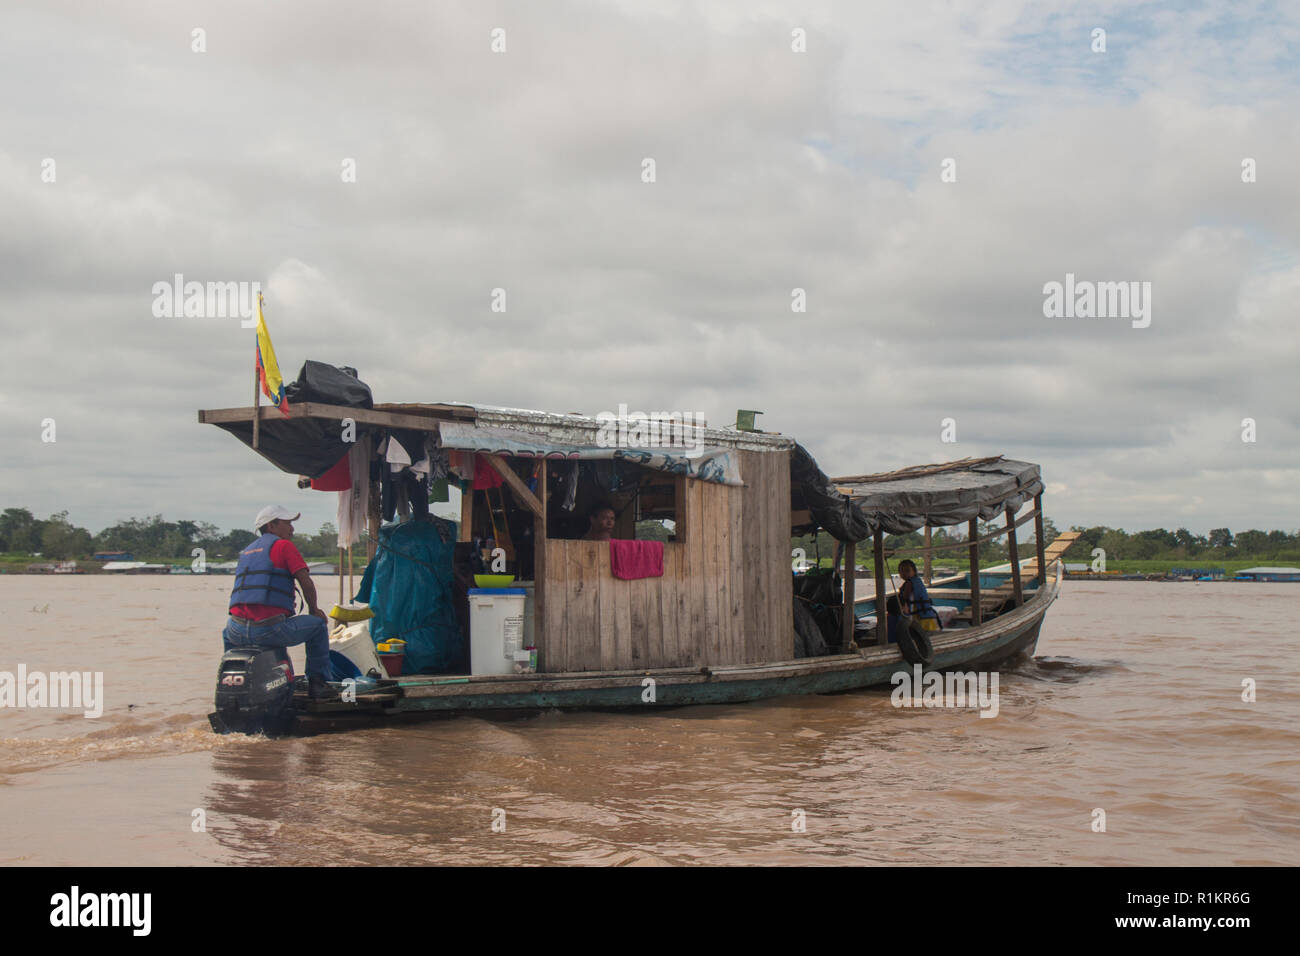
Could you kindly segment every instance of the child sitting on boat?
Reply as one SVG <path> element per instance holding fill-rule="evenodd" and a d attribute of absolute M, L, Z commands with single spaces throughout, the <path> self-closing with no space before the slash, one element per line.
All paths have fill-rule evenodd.
<path fill-rule="evenodd" d="M 941 627 L 938 617 L 923 580 L 917 571 L 915 563 L 908 558 L 899 563 L 899 575 L 905 580 L 898 593 L 903 607 L 918 620 L 922 628 L 928 631 L 939 631 Z"/>

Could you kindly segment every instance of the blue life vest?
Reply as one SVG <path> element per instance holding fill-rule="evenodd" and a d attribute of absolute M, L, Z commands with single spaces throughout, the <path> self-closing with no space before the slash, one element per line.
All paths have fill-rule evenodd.
<path fill-rule="evenodd" d="M 923 618 L 939 618 L 921 576 L 918 574 L 909 579 L 911 586 L 911 606 L 915 608 L 914 615 Z"/>
<path fill-rule="evenodd" d="M 267 605 L 282 608 L 291 615 L 295 609 L 294 577 L 285 569 L 276 567 L 272 564 L 270 553 L 272 545 L 281 538 L 269 531 L 241 551 L 235 572 L 235 579 L 230 598 L 230 606 L 241 604 Z"/>

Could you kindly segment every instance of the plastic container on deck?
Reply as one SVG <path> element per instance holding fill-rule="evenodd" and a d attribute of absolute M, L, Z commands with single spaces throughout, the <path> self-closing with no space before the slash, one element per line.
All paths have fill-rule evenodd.
<path fill-rule="evenodd" d="M 382 676 L 383 671 L 369 627 L 369 620 L 363 620 L 357 623 L 335 630 L 329 640 L 330 660 L 336 679 L 340 680 L 351 677 L 367 676 L 374 670 Z"/>
<path fill-rule="evenodd" d="M 406 642 L 398 638 L 375 645 L 379 660 L 390 678 L 396 678 L 401 676 L 403 667 Z"/>
<path fill-rule="evenodd" d="M 481 589 L 469 589 L 471 643 L 470 650 L 471 675 L 501 675 L 514 673 L 515 654 L 526 646 L 524 638 L 524 621 L 526 593 L 523 588 Z"/>

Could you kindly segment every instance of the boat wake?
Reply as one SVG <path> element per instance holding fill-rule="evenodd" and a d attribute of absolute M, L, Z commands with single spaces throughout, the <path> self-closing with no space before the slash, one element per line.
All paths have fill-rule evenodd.
<path fill-rule="evenodd" d="M 1022 660 L 1013 670 L 1016 674 L 1036 680 L 1059 683 L 1074 683 L 1087 678 L 1105 676 L 1109 674 L 1125 672 L 1129 670 L 1121 660 L 1108 660 L 1092 661 L 1069 657 L 1036 657 Z"/>
<path fill-rule="evenodd" d="M 212 733 L 205 715 L 178 714 L 154 719 L 126 719 L 112 726 L 81 735 L 57 737 L 33 737 L 0 739 L 0 779 L 8 776 L 90 761 L 183 754 L 256 745 L 266 742 L 265 737 L 237 735 L 222 736 Z"/>

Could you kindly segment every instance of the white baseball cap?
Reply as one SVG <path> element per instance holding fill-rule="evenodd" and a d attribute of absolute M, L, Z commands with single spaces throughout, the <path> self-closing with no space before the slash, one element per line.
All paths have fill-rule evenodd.
<path fill-rule="evenodd" d="M 258 531 L 269 522 L 279 519 L 295 521 L 300 517 L 300 513 L 295 513 L 281 505 L 269 505 L 261 510 L 258 514 L 253 525 L 253 530 Z"/>

